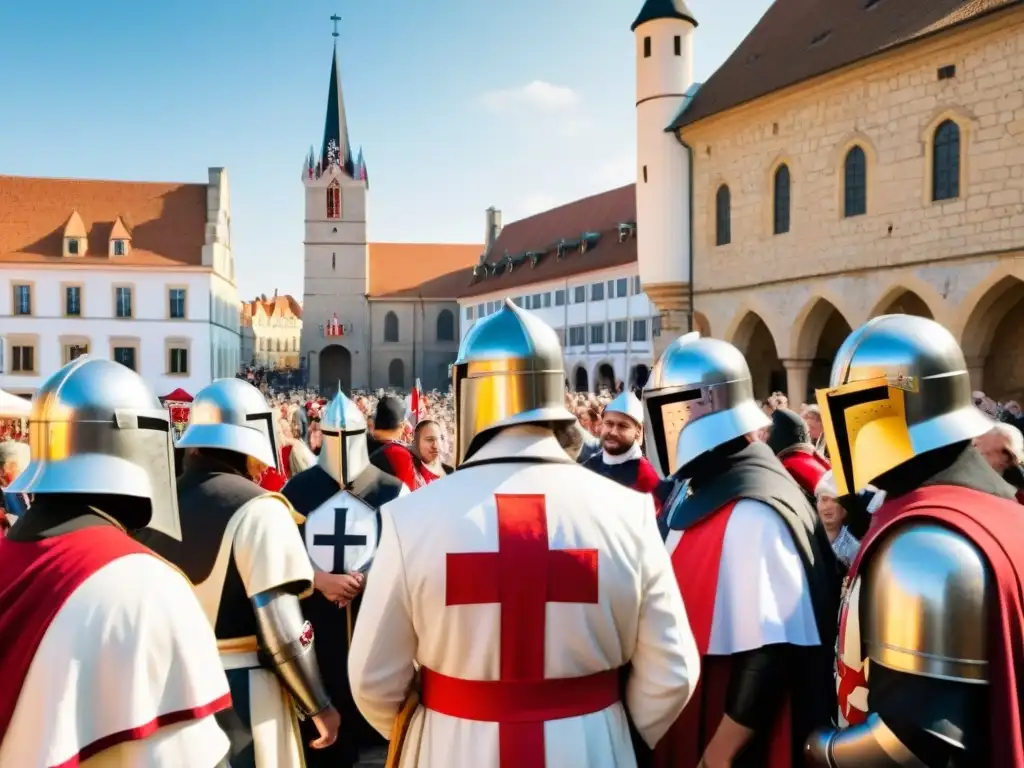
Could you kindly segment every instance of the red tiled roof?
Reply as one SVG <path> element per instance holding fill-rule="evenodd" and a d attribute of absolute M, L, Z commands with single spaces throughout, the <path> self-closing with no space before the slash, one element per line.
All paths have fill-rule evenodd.
<path fill-rule="evenodd" d="M 0 263 L 85 263 L 91 265 L 201 265 L 206 223 L 207 185 L 18 177 L 0 175 Z M 63 257 L 64 228 L 76 210 L 81 219 L 88 238 L 86 256 Z M 108 257 L 110 235 L 119 217 L 130 233 L 131 243 L 126 256 Z"/>
<path fill-rule="evenodd" d="M 506 225 L 494 245 L 487 263 L 498 266 L 496 274 L 478 277 L 460 292 L 459 297 L 468 297 L 500 291 L 507 291 L 539 282 L 567 277 L 576 274 L 635 262 L 637 258 L 637 242 L 634 234 L 619 242 L 619 225 L 636 222 L 635 183 L 575 201 Z M 579 247 L 582 236 L 593 233 L 600 237 L 582 253 Z M 558 258 L 557 247 L 562 240 L 575 245 Z M 512 272 L 507 271 L 507 257 L 512 257 Z M 528 253 L 540 254 L 535 265 Z"/>
<path fill-rule="evenodd" d="M 374 299 L 402 298 L 453 299 L 459 296 L 459 282 L 464 287 L 468 283 L 471 267 L 478 263 L 484 247 L 479 244 L 448 244 L 370 243 L 368 247 L 369 253 L 369 296 Z"/>
<path fill-rule="evenodd" d="M 795 84 L 1001 9 L 1020 4 L 1022 0 L 851 0 L 776 0 L 732 54 L 698 91 L 690 106 L 677 120 L 673 127 L 681 127 Z"/>
<path fill-rule="evenodd" d="M 279 317 L 286 318 L 293 317 L 301 319 L 303 315 L 302 307 L 296 299 L 290 295 L 280 295 L 276 294 L 272 297 L 260 296 L 250 301 L 242 301 L 241 312 L 241 326 L 246 327 L 251 326 L 253 317 L 261 313 L 267 317 Z"/>

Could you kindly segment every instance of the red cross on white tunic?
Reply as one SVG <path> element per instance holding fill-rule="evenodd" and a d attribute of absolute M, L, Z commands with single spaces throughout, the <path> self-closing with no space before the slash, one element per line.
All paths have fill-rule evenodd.
<path fill-rule="evenodd" d="M 549 550 L 545 499 L 543 495 L 499 495 L 495 495 L 498 525 L 498 552 L 447 554 L 446 606 L 500 603 L 500 682 L 530 682 L 545 679 L 546 603 L 598 603 L 598 553 L 597 549 Z M 499 722 L 500 768 L 543 768 L 545 762 L 544 722 Z"/>

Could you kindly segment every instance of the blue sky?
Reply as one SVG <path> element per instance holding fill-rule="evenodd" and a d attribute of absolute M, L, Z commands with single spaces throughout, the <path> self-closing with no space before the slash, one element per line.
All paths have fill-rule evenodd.
<path fill-rule="evenodd" d="M 169 2 L 38 0 L 0 4 L 0 174 L 168 181 L 205 181 L 207 166 L 226 166 L 231 182 L 233 234 L 242 297 L 275 290 L 302 295 L 303 216 L 300 174 L 306 150 L 322 136 L 332 43 L 330 14 L 341 14 L 339 49 L 351 140 L 363 146 L 371 180 L 369 234 L 371 241 L 482 242 L 486 206 L 500 207 L 507 222 L 632 180 L 635 148 L 633 39 L 629 29 L 641 0 L 519 0 L 509 3 L 462 0 L 302 0 L 176 0 Z M 771 0 L 687 0 L 700 25 L 695 38 L 696 78 L 704 81 L 755 24 Z"/>

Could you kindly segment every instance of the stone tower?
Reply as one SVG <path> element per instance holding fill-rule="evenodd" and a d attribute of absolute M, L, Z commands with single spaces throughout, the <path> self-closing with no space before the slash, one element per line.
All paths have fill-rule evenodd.
<path fill-rule="evenodd" d="M 348 131 L 336 43 L 331 64 L 323 138 L 319 152 L 311 147 L 303 165 L 302 177 L 305 193 L 304 276 L 303 329 L 300 351 L 311 383 L 319 385 L 322 393 L 334 392 L 339 382 L 345 390 L 369 385 L 369 340 L 367 216 L 368 177 L 361 150 L 354 154 Z"/>
<path fill-rule="evenodd" d="M 636 191 L 638 260 L 643 289 L 658 309 L 662 320 L 662 334 L 654 339 L 656 356 L 677 336 L 690 330 L 691 235 L 691 154 L 667 128 L 683 108 L 693 84 L 693 36 L 697 22 L 682 0 L 646 0 L 631 28 L 635 35 L 636 67 L 637 167 Z"/>

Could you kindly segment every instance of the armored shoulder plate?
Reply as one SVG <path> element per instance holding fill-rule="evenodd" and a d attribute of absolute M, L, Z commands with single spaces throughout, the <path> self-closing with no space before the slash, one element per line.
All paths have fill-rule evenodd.
<path fill-rule="evenodd" d="M 974 544 L 958 532 L 934 523 L 914 522 L 899 529 L 882 542 L 868 564 L 861 593 L 861 611 L 866 651 L 872 662 L 900 672 L 968 683 L 987 683 L 989 672 L 987 657 L 988 616 L 994 583 L 985 558 Z"/>

